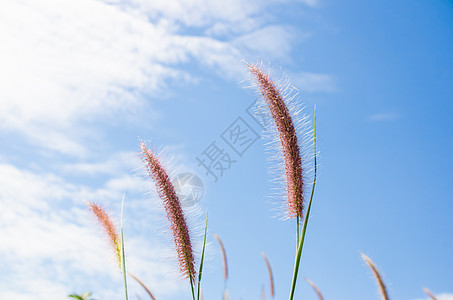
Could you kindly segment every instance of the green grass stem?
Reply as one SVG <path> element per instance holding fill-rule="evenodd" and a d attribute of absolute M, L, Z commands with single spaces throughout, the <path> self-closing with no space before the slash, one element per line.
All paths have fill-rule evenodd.
<path fill-rule="evenodd" d="M 297 279 L 301 258 L 302 251 L 304 243 L 305 235 L 309 217 L 313 198 L 314 194 L 315 186 L 317 178 L 317 154 L 316 141 L 317 143 L 316 134 L 316 107 L 315 105 L 314 114 L 314 177 L 311 194 L 303 224 L 302 232 L 298 244 L 294 267 L 293 275 L 290 293 L 289 300 L 293 300 Z"/>
<path fill-rule="evenodd" d="M 127 284 L 126 273 L 125 253 L 124 249 L 124 245 L 123 226 L 123 212 L 124 206 L 125 194 L 123 194 L 122 202 L 121 207 L 121 213 L 120 228 L 120 232 L 121 252 L 121 271 L 123 276 L 123 280 L 125 295 L 125 299 L 128 300 Z"/>
<path fill-rule="evenodd" d="M 200 300 L 200 293 L 202 274 L 203 266 L 205 250 L 206 243 L 207 229 L 208 215 L 208 211 L 207 209 L 206 216 L 206 220 L 204 234 L 204 239 L 203 243 L 202 254 L 200 263 L 198 279 L 197 294 L 197 300 Z"/>
<path fill-rule="evenodd" d="M 194 287 L 193 278 L 192 274 L 189 273 L 189 277 L 191 289 L 193 300 L 195 300 L 195 296 Z"/>

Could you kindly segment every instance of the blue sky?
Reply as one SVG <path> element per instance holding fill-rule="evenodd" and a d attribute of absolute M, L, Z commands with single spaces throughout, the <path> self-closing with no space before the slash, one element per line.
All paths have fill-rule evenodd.
<path fill-rule="evenodd" d="M 0 104 L 0 241 L 0 298 L 17 300 L 37 298 L 62 299 L 71 292 L 92 291 L 97 299 L 122 299 L 121 278 L 106 240 L 84 203 L 96 199 L 118 220 L 122 195 L 126 193 L 125 232 L 129 269 L 144 280 L 160 299 L 189 299 L 188 282 L 178 279 L 173 247 L 159 202 L 137 156 L 141 138 L 155 149 L 165 148 L 175 174 L 187 171 L 199 174 L 206 191 L 195 212 L 209 208 L 209 243 L 203 289 L 206 299 L 221 299 L 223 285 L 220 250 L 211 233 L 218 233 L 226 247 L 230 273 L 228 287 L 231 299 L 259 299 L 263 284 L 268 292 L 266 268 L 259 251 L 265 251 L 272 265 L 276 284 L 276 300 L 288 297 L 294 253 L 295 224 L 278 218 L 279 197 L 274 198 L 268 159 L 276 151 L 265 151 L 267 139 L 257 139 L 240 157 L 222 140 L 222 134 L 238 117 L 261 137 L 261 128 L 247 113 L 247 109 L 257 98 L 243 62 L 262 62 L 279 79 L 287 75 L 300 92 L 296 100 L 304 105 L 310 121 L 316 104 L 318 121 L 319 177 L 302 260 L 301 277 L 296 293 L 296 299 L 316 299 L 316 295 L 302 277 L 310 277 L 328 299 L 351 300 L 380 299 L 373 277 L 359 255 L 362 251 L 374 260 L 382 272 L 392 299 L 427 300 L 421 288 L 426 286 L 442 300 L 453 300 L 453 207 L 451 186 L 453 110 L 453 4 L 449 1 L 335 1 L 315 0 L 285 1 L 151 1 L 142 0 L 8 1 L 0 3 Z M 215 182 L 196 161 L 213 142 L 236 160 Z M 191 214 L 196 245 L 204 218 Z M 130 282 L 131 299 L 137 293 L 146 298 L 139 286 Z"/>

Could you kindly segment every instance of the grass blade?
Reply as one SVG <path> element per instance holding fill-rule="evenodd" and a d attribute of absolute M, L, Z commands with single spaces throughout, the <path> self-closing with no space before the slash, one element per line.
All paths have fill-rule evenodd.
<path fill-rule="evenodd" d="M 200 300 L 200 295 L 201 283 L 203 266 L 205 250 L 206 243 L 207 229 L 208 215 L 208 211 L 207 209 L 206 216 L 206 220 L 204 234 L 204 239 L 203 244 L 202 253 L 199 270 L 198 279 L 198 280 L 197 299 Z"/>
<path fill-rule="evenodd" d="M 190 283 L 192 295 L 193 300 L 195 300 L 194 285 L 193 281 L 194 279 L 192 275 L 190 275 L 189 280 L 190 278 Z"/>
<path fill-rule="evenodd" d="M 120 232 L 121 252 L 121 271 L 123 275 L 123 281 L 125 293 L 125 299 L 128 300 L 127 284 L 126 273 L 125 253 L 124 249 L 124 245 L 123 226 L 123 212 L 124 206 L 125 194 L 123 194 L 122 202 L 121 207 L 121 213 L 120 228 Z"/>

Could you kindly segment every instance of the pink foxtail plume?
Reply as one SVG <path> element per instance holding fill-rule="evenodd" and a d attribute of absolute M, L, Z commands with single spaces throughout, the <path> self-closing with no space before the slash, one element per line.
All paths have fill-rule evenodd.
<path fill-rule="evenodd" d="M 288 213 L 289 217 L 303 217 L 303 205 L 304 201 L 303 196 L 303 175 L 302 162 L 299 144 L 297 134 L 292 117 L 283 97 L 273 80 L 256 65 L 251 65 L 247 64 L 249 70 L 255 79 L 257 85 L 268 107 L 274 121 L 282 148 L 284 160 L 285 174 L 287 189 L 287 198 Z"/>
<path fill-rule="evenodd" d="M 98 205 L 93 202 L 89 202 L 87 205 L 96 217 L 98 221 L 102 226 L 107 235 L 114 250 L 117 260 L 118 265 L 121 266 L 121 245 L 119 236 L 114 225 L 107 212 L 102 208 Z"/>
<path fill-rule="evenodd" d="M 146 165 L 147 170 L 154 181 L 156 185 L 158 193 L 163 202 L 174 240 L 178 257 L 180 269 L 183 275 L 187 277 L 191 277 L 192 281 L 195 277 L 194 257 L 191 240 L 188 227 L 186 221 L 181 205 L 174 188 L 166 171 L 156 156 L 151 150 L 147 149 L 145 144 L 142 141 L 141 146 L 141 156 L 143 161 Z"/>

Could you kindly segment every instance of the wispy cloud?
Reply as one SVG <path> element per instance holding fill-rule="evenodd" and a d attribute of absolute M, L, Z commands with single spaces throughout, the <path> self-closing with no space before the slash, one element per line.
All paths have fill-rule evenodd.
<path fill-rule="evenodd" d="M 386 122 L 393 121 L 397 120 L 401 118 L 401 115 L 397 113 L 393 112 L 386 112 L 384 113 L 380 113 L 374 114 L 368 117 L 367 119 L 372 122 Z"/>
<path fill-rule="evenodd" d="M 3 270 L 0 274 L 0 299 L 25 299 L 29 297 L 44 297 L 48 299 L 63 299 L 73 289 L 92 289 L 99 298 L 110 299 L 107 295 L 121 286 L 120 277 L 115 265 L 112 251 L 95 221 L 85 207 L 84 201 L 93 199 L 93 194 L 102 203 L 112 208 L 113 213 L 118 209 L 121 195 L 125 191 L 138 191 L 138 187 L 142 184 L 138 178 L 125 175 L 107 180 L 99 189 L 92 189 L 86 186 L 68 183 L 62 178 L 52 174 L 34 172 L 22 170 L 7 164 L 0 164 L 0 221 L 2 246 L 0 252 L 4 259 Z M 167 270 L 171 268 L 171 261 L 167 259 L 168 255 L 159 243 L 153 244 L 149 237 L 150 228 L 145 229 L 142 222 L 131 220 L 128 224 L 128 253 L 132 257 L 130 268 L 161 289 L 156 293 L 167 296 L 179 290 L 176 279 Z M 148 209 L 139 201 L 134 201 L 134 205 L 128 206 L 126 218 Z M 86 277 L 92 278 L 87 284 Z M 146 253 L 141 249 L 146 246 Z M 105 284 L 106 278 L 110 285 Z"/>
<path fill-rule="evenodd" d="M 216 1 L 200 0 L 193 1 L 97 0 L 59 1 L 5 0 L 0 3 L 0 66 L 0 133 L 17 137 L 18 144 L 39 146 L 27 148 L 27 156 L 38 158 L 24 161 L 10 153 L 0 153 L 0 239 L 2 243 L 0 254 L 5 258 L 0 275 L 0 299 L 64 299 L 67 293 L 92 290 L 98 299 L 116 299 L 120 285 L 113 260 L 107 253 L 112 251 L 86 209 L 83 201 L 96 199 L 116 211 L 123 192 L 130 200 L 125 217 L 130 230 L 126 229 L 130 268 L 146 282 L 159 288 L 155 292 L 159 299 L 172 296 L 180 290 L 177 280 L 165 271 L 172 268 L 165 244 L 152 242 L 143 225 L 153 210 L 140 196 L 148 187 L 142 180 L 129 173 L 137 166 L 137 157 L 127 152 L 91 154 L 108 142 L 102 140 L 104 127 L 95 124 L 104 123 L 116 124 L 125 119 L 142 114 L 160 116 L 149 100 L 164 95 L 172 82 L 197 82 L 196 74 L 187 72 L 186 65 L 194 62 L 227 79 L 241 77 L 243 67 L 241 60 L 248 55 L 273 59 L 286 56 L 291 51 L 294 29 L 286 24 L 269 24 L 269 14 L 265 9 L 278 2 L 272 0 L 260 2 L 250 0 Z M 316 0 L 303 0 L 308 6 L 316 5 Z M 66 162 L 68 157 L 77 161 Z"/>
<path fill-rule="evenodd" d="M 334 80 L 331 75 L 321 73 L 305 72 L 299 72 L 292 75 L 293 85 L 303 92 L 334 92 L 336 89 Z"/>
<path fill-rule="evenodd" d="M 133 170 L 141 165 L 140 160 L 137 153 L 129 152 L 120 152 L 114 153 L 100 161 L 99 158 L 92 162 L 87 161 L 75 163 L 65 163 L 58 166 L 58 167 L 62 172 L 63 174 L 67 174 L 85 176 L 96 176 L 101 174 L 106 175 L 112 175 L 117 174 L 125 170 Z"/>
<path fill-rule="evenodd" d="M 181 68 L 179 64 L 195 60 L 230 78 L 241 73 L 241 60 L 248 52 L 272 58 L 285 56 L 291 47 L 291 28 L 280 25 L 265 26 L 264 18 L 257 17 L 271 1 L 259 5 L 253 1 L 169 1 L 150 1 L 134 0 L 130 2 L 83 0 L 65 3 L 47 0 L 41 1 L 10 1 L 3 1 L 0 13 L 0 33 L 2 37 L 0 48 L 0 78 L 2 85 L 0 92 L 0 129 L 20 133 L 43 148 L 78 156 L 88 154 L 87 141 L 94 142 L 102 133 L 87 126 L 101 117 L 115 117 L 135 112 L 146 105 L 143 95 L 159 95 L 171 81 L 189 81 L 194 78 Z M 207 35 L 190 35 L 186 28 L 202 29 L 208 32 L 222 32 L 226 34 L 225 28 L 240 28 L 225 39 Z M 272 38 L 277 39 L 280 46 L 275 47 L 275 41 L 269 42 Z"/>
<path fill-rule="evenodd" d="M 234 44 L 241 48 L 246 49 L 249 53 L 253 53 L 256 55 L 264 55 L 271 59 L 289 57 L 289 53 L 291 49 L 291 42 L 294 36 L 292 28 L 285 28 L 281 26 L 267 26 L 241 36 L 234 40 Z"/>
<path fill-rule="evenodd" d="M 163 18 L 171 21 L 175 21 L 179 24 L 192 27 L 206 27 L 218 22 L 225 22 L 233 24 L 239 24 L 243 22 L 247 22 L 250 17 L 262 11 L 265 6 L 269 1 L 264 1 L 260 3 L 248 0 L 232 0 L 227 2 L 218 0 L 209 1 L 203 0 L 186 1 L 182 0 L 177 0 L 169 2 L 164 0 L 151 1 L 141 0 L 133 0 L 129 2 L 141 7 L 143 11 L 153 18 L 163 17 Z"/>

